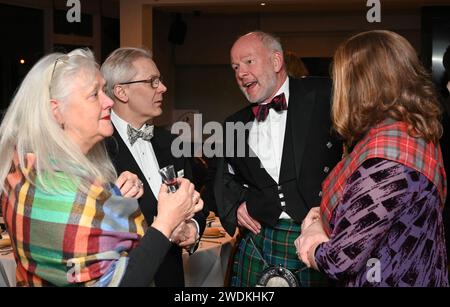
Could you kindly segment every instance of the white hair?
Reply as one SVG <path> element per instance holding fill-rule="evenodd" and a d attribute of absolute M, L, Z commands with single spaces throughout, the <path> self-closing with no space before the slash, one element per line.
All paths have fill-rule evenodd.
<path fill-rule="evenodd" d="M 247 34 L 245 35 L 256 35 L 267 49 L 274 52 L 279 52 L 283 55 L 283 49 L 279 39 L 276 37 L 268 33 L 260 31 L 254 31 Z"/>
<path fill-rule="evenodd" d="M 152 55 L 150 51 L 141 48 L 123 47 L 124 48 L 119 48 L 112 52 L 101 66 L 101 70 L 106 82 L 106 93 L 111 99 L 115 100 L 114 90 L 114 86 L 121 83 L 130 81 L 138 73 L 132 63 L 137 59 L 144 58 L 152 60 Z"/>
<path fill-rule="evenodd" d="M 17 152 L 22 171 L 30 182 L 36 184 L 33 177 L 24 171 L 27 153 L 33 153 L 36 157 L 35 171 L 39 182 L 45 189 L 54 191 L 63 188 L 57 179 L 56 172 L 62 172 L 72 178 L 82 178 L 81 187 L 83 191 L 87 191 L 93 179 L 97 179 L 103 182 L 115 182 L 117 174 L 109 158 L 103 142 L 98 143 L 85 155 L 77 145 L 69 139 L 56 120 L 51 109 L 51 99 L 59 100 L 63 108 L 74 89 L 74 81 L 81 72 L 86 82 L 93 82 L 99 66 L 90 50 L 77 49 L 67 54 L 55 53 L 46 56 L 36 63 L 26 76 L 11 103 L 0 126 L 0 156 L 2 160 L 0 167 L 0 192 L 5 191 L 5 179 L 10 170 L 14 152 Z M 43 183 L 43 176 L 50 180 Z"/>

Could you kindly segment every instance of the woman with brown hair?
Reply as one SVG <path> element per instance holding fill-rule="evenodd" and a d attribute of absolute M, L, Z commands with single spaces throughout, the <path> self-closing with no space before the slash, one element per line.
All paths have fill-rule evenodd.
<path fill-rule="evenodd" d="M 323 184 L 323 196 L 320 208 L 313 208 L 303 222 L 301 235 L 295 242 L 299 257 L 304 263 L 317 269 L 346 286 L 448 286 L 448 277 L 442 213 L 446 195 L 446 179 L 439 142 L 442 133 L 440 104 L 429 76 L 421 64 L 413 47 L 400 35 L 387 31 L 370 31 L 353 36 L 341 45 L 335 53 L 333 67 L 334 97 L 332 116 L 335 130 L 341 135 L 352 150 L 332 171 Z"/>

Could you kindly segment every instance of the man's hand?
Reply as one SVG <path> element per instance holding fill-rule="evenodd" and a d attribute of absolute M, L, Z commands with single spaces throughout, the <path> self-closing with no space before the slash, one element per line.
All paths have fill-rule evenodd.
<path fill-rule="evenodd" d="M 194 221 L 190 220 L 191 221 L 184 221 L 175 229 L 170 238 L 172 242 L 187 250 L 191 249 L 194 244 L 196 243 L 199 238 L 197 227 Z"/>
<path fill-rule="evenodd" d="M 261 231 L 261 227 L 260 223 L 251 217 L 248 212 L 246 206 L 246 202 L 243 202 L 239 207 L 237 211 L 237 213 L 238 225 L 246 228 L 252 232 L 252 233 L 257 234 Z"/>

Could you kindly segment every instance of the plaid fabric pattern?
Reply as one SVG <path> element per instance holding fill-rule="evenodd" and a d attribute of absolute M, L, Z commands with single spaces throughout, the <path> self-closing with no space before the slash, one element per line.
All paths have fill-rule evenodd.
<path fill-rule="evenodd" d="M 362 163 L 367 160 L 373 158 L 381 158 L 394 161 L 405 165 L 420 172 L 430 180 L 438 189 L 441 197 L 442 205 L 445 203 L 447 189 L 446 184 L 446 176 L 440 146 L 431 142 L 426 143 L 424 139 L 411 137 L 407 131 L 407 126 L 405 123 L 387 119 L 370 130 L 366 135 L 355 147 L 352 152 L 337 165 L 324 181 L 322 185 L 323 195 L 321 205 L 321 211 L 323 224 L 327 233 L 331 235 L 331 228 L 330 221 L 333 215 L 334 210 L 339 204 L 341 200 L 347 180 Z"/>
<path fill-rule="evenodd" d="M 262 255 L 269 266 L 276 265 L 280 265 L 291 270 L 295 273 L 302 287 L 323 286 L 327 286 L 328 282 L 326 277 L 317 271 L 307 268 L 297 257 L 294 242 L 296 238 L 300 235 L 300 225 L 291 220 L 280 220 L 277 225 L 273 228 L 263 226 L 260 233 L 256 235 L 248 231 L 243 235 L 234 258 L 232 271 L 231 286 L 238 287 L 254 287 L 262 274 L 263 270 L 267 268 L 260 255 Z M 253 239 L 254 244 L 252 244 L 249 238 Z"/>
<path fill-rule="evenodd" d="M 58 179 L 65 190 L 55 194 L 47 193 L 38 182 L 34 187 L 23 175 L 27 172 L 32 178 L 34 173 L 35 156 L 29 153 L 25 158 L 25 165 L 22 169 L 16 154 L 9 174 L 6 179 L 7 188 L 1 199 L 3 212 L 8 231 L 11 237 L 17 264 L 17 276 L 18 286 L 113 286 L 118 285 L 125 271 L 128 259 L 127 254 L 138 242 L 145 230 L 146 224 L 135 200 L 126 199 L 111 193 L 111 188 L 93 182 L 87 194 L 79 191 L 80 178 L 77 182 L 62 173 L 57 173 Z"/>

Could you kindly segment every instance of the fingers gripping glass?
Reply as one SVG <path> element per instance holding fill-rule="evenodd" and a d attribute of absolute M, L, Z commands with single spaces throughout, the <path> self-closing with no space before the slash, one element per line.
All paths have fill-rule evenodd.
<path fill-rule="evenodd" d="M 174 193 L 177 191 L 178 187 L 177 178 L 175 174 L 175 170 L 173 165 L 169 165 L 165 167 L 160 169 L 159 172 L 162 178 L 162 181 L 168 186 L 169 192 Z"/>
<path fill-rule="evenodd" d="M 150 84 L 153 89 L 157 89 L 162 81 L 162 77 L 160 76 L 153 76 L 148 79 L 132 81 L 120 83 L 117 85 L 124 85 L 138 83 L 145 83 Z"/>

